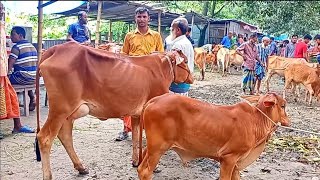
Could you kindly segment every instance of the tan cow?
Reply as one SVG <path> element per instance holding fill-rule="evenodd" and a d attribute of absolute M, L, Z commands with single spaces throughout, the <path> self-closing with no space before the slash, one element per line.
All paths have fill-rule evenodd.
<path fill-rule="evenodd" d="M 218 73 L 222 67 L 222 76 L 226 76 L 225 72 L 226 72 L 229 67 L 229 60 L 230 62 L 229 58 L 230 54 L 229 49 L 223 47 L 223 45 L 215 45 L 219 47 L 219 51 L 217 53 L 217 59 Z M 221 62 L 221 67 L 220 65 Z"/>
<path fill-rule="evenodd" d="M 206 66 L 205 61 L 207 60 L 205 60 L 207 53 L 204 49 L 200 47 L 201 48 L 194 48 L 194 52 L 195 60 L 194 59 L 195 64 L 198 68 L 200 72 L 202 77 L 201 76 L 201 80 L 204 80 Z"/>
<path fill-rule="evenodd" d="M 280 77 L 284 77 L 284 70 L 291 64 L 306 64 L 307 62 L 305 59 L 301 58 L 288 58 L 277 56 L 269 56 L 268 61 L 268 70 L 266 73 L 266 80 L 265 78 L 266 88 L 267 92 L 269 92 L 269 85 L 271 77 L 275 74 L 279 75 Z"/>
<path fill-rule="evenodd" d="M 245 96 L 244 98 L 256 104 L 251 106 L 246 102 L 241 102 L 234 105 L 216 105 L 187 97 L 171 94 L 166 94 L 153 98 L 146 104 L 141 116 L 140 129 L 144 123 L 147 142 L 147 146 L 142 155 L 142 134 L 139 138 L 140 144 L 140 156 L 142 161 L 138 168 L 139 178 L 142 180 L 150 180 L 153 172 L 161 157 L 168 149 L 172 148 L 180 157 L 184 164 L 193 159 L 201 157 L 211 158 L 220 162 L 220 180 L 240 180 L 239 171 L 244 169 L 255 161 L 263 151 L 267 142 L 276 128 L 275 123 L 280 122 L 282 125 L 289 126 L 289 120 L 285 111 L 286 102 L 281 96 L 271 93 L 261 96 Z"/>
<path fill-rule="evenodd" d="M 195 58 L 195 63 L 199 70 L 200 70 L 201 76 L 201 80 L 204 80 L 206 67 L 206 64 L 210 64 L 211 66 L 211 70 L 209 71 L 213 72 L 213 66 L 216 65 L 216 55 L 213 53 L 207 53 L 204 49 L 200 47 L 201 48 L 194 48 Z"/>
<path fill-rule="evenodd" d="M 229 64 L 230 66 L 233 65 L 235 66 L 237 71 L 239 71 L 239 70 L 241 67 L 244 61 L 242 56 L 237 53 L 236 50 L 230 50 L 230 57 L 229 55 L 230 60 Z M 230 67 L 229 69 L 229 74 L 230 72 Z"/>
<path fill-rule="evenodd" d="M 308 101 L 310 106 L 312 102 L 312 96 L 313 96 L 317 97 L 320 92 L 320 80 L 319 76 L 320 72 L 320 67 L 315 68 L 311 67 L 306 64 L 290 64 L 286 69 L 284 72 L 285 78 L 285 86 L 283 92 L 283 98 L 286 98 L 286 88 L 287 90 L 292 83 L 294 87 L 298 84 L 303 84 L 308 92 L 307 94 L 306 92 L 306 99 L 309 93 L 310 94 L 309 101 Z M 295 91 L 293 91 L 293 92 L 295 96 Z M 296 101 L 296 96 L 295 99 Z"/>
<path fill-rule="evenodd" d="M 186 63 L 187 59 L 180 51 L 161 53 L 138 57 L 132 57 L 113 53 L 81 45 L 75 42 L 68 42 L 48 49 L 43 56 L 39 64 L 39 68 L 40 72 L 43 77 L 47 92 L 49 101 L 49 112 L 47 120 L 37 136 L 39 144 L 42 161 L 43 178 L 46 180 L 52 179 L 49 156 L 53 140 L 56 136 L 60 139 L 73 163 L 76 170 L 81 174 L 87 174 L 88 170 L 83 166 L 73 148 L 72 131 L 74 120 L 89 114 L 101 120 L 106 120 L 110 118 L 119 118 L 128 115 L 132 117 L 132 128 L 133 153 L 132 158 L 134 167 L 138 165 L 138 149 L 139 117 L 145 103 L 152 98 L 169 92 L 169 87 L 172 82 L 182 83 L 180 82 L 192 83 L 193 79 Z M 39 119 L 37 118 L 38 129 L 40 129 L 39 123 Z"/>

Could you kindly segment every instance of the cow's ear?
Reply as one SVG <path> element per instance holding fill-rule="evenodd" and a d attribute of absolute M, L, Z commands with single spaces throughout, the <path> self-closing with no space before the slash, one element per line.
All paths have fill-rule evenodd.
<path fill-rule="evenodd" d="M 243 95 L 239 97 L 243 99 L 244 99 L 250 102 L 251 103 L 255 104 L 256 103 L 259 101 L 260 97 L 259 95 Z"/>

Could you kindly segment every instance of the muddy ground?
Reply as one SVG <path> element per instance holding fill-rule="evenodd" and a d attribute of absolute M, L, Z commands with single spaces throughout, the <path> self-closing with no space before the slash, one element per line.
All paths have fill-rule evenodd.
<path fill-rule="evenodd" d="M 54 179 L 63 180 L 72 180 L 100 179 L 113 180 L 120 179 L 129 180 L 138 179 L 136 169 L 131 166 L 131 135 L 128 140 L 121 142 L 114 142 L 115 137 L 122 128 L 122 122 L 118 119 L 112 119 L 102 122 L 93 117 L 87 116 L 76 121 L 74 128 L 74 145 L 77 153 L 84 163 L 90 169 L 90 174 L 85 176 L 79 176 L 73 168 L 72 162 L 58 139 L 55 139 L 52 149 L 51 158 L 51 166 Z M 269 142 L 267 147 L 257 161 L 241 172 L 241 179 L 246 180 L 320 180 L 320 154 L 317 154 L 315 147 L 320 151 L 320 137 L 304 133 L 286 130 L 282 129 L 278 129 Z M 1 142 L 1 180 L 27 180 L 42 179 L 41 163 L 35 160 L 34 143 L 35 134 L 22 134 L 12 135 L 11 132 L 13 125 L 12 120 L 0 121 L 1 131 L 5 134 L 5 138 Z M 190 96 L 201 100 L 219 104 L 232 104 L 240 101 L 238 97 L 241 92 L 240 88 L 241 74 L 234 74 L 222 78 L 220 74 L 207 72 L 205 81 L 195 81 L 190 92 Z M 161 159 L 159 167 L 162 171 L 154 176 L 154 180 L 176 180 L 180 179 L 187 180 L 197 179 L 201 180 L 210 179 L 217 179 L 219 175 L 219 163 L 206 159 L 201 159 L 193 160 L 188 168 L 182 166 L 181 161 L 176 153 L 172 151 L 168 151 Z M 319 104 L 315 104 L 311 107 L 306 106 L 301 96 L 298 102 L 293 102 L 291 94 L 289 96 L 287 111 L 292 121 L 292 127 L 303 129 L 316 132 L 320 132 L 320 109 Z M 272 90 L 280 93 L 283 87 L 283 83 L 278 77 L 274 77 L 271 86 Z M 35 112 L 31 112 L 29 117 L 22 117 L 22 122 L 35 128 L 36 124 Z M 42 126 L 48 113 L 48 108 L 44 106 L 44 91 L 42 91 L 41 110 Z M 199 72 L 194 75 L 199 79 Z"/>

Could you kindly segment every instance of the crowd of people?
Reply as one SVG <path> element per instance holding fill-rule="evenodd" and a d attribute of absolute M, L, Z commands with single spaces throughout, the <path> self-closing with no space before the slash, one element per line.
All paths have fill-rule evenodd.
<path fill-rule="evenodd" d="M 230 32 L 225 36 L 223 37 L 220 43 L 224 48 L 230 49 L 236 49 L 236 52 L 244 58 L 244 62 L 242 66 L 243 72 L 242 88 L 244 95 L 248 89 L 251 95 L 255 93 L 258 94 L 262 93 L 260 90 L 261 82 L 265 76 L 268 69 L 268 56 L 279 56 L 289 58 L 303 58 L 307 61 L 310 62 L 312 58 L 316 58 L 320 65 L 320 34 L 316 35 L 314 38 L 311 35 L 307 34 L 302 39 L 297 35 L 292 35 L 290 41 L 286 40 L 279 42 L 275 41 L 274 37 L 270 37 L 264 36 L 259 44 L 258 37 L 256 33 L 251 34 L 248 40 L 240 34 Z M 202 46 L 203 50 L 208 53 L 213 53 L 212 51 L 217 43 L 213 42 L 212 44 L 206 44 Z M 312 39 L 314 40 L 312 43 Z"/>

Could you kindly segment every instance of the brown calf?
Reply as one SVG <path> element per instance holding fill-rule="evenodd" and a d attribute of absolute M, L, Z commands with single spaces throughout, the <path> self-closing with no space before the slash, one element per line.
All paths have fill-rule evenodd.
<path fill-rule="evenodd" d="M 142 155 L 142 136 L 140 133 L 140 157 L 144 158 L 138 168 L 139 178 L 142 180 L 147 180 L 151 179 L 152 173 L 158 163 L 161 156 L 170 148 L 177 152 L 184 163 L 195 158 L 204 157 L 210 158 L 219 161 L 221 165 L 220 170 L 220 180 L 236 180 L 240 179 L 239 171 L 245 168 L 256 160 L 264 149 L 266 143 L 270 137 L 276 126 L 273 124 L 279 122 L 283 125 L 289 126 L 289 120 L 285 111 L 286 101 L 281 97 L 275 94 L 272 93 L 261 96 L 246 96 L 244 98 L 253 103 L 257 103 L 254 107 L 245 102 L 241 102 L 234 105 L 217 105 L 211 104 L 194 99 L 178 95 L 166 94 L 153 98 L 146 104 L 141 116 L 141 130 L 144 123 L 147 142 L 147 146 Z"/>
<path fill-rule="evenodd" d="M 291 84 L 293 84 L 293 92 L 295 96 L 295 101 L 296 99 L 296 94 L 294 90 L 296 85 L 299 84 L 303 84 L 305 87 L 307 91 L 306 96 L 306 102 L 308 94 L 310 94 L 309 101 L 308 101 L 310 106 L 312 103 L 312 96 L 313 96 L 317 97 L 320 92 L 320 80 L 319 76 L 320 72 L 320 67 L 314 68 L 307 64 L 292 64 L 288 66 L 284 72 L 285 78 L 285 86 L 283 92 L 283 98 L 286 98 L 286 89 L 289 89 Z"/>

